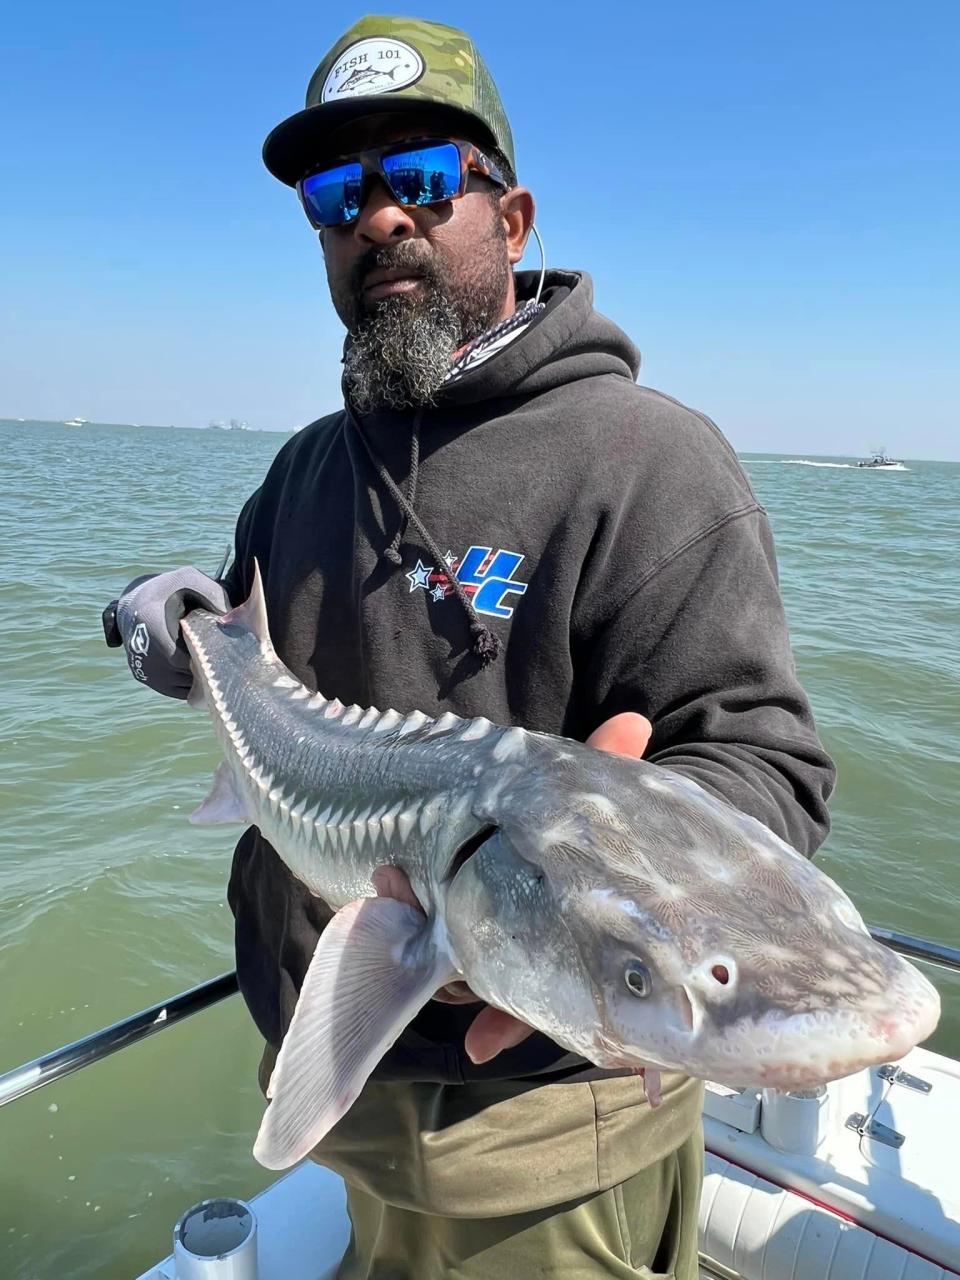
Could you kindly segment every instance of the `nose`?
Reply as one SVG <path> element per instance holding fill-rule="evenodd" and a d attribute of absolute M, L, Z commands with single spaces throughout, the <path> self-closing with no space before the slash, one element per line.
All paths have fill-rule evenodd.
<path fill-rule="evenodd" d="M 363 247 L 399 242 L 413 237 L 416 231 L 416 224 L 411 216 L 411 210 L 399 203 L 382 179 L 377 175 L 369 180 L 365 200 L 353 229 L 354 236 Z"/>

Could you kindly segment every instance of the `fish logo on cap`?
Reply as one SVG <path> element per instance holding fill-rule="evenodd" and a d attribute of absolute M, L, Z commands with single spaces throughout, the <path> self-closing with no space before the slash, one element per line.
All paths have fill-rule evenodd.
<path fill-rule="evenodd" d="M 416 19 L 370 15 L 359 20 L 330 48 L 308 81 L 304 108 L 273 128 L 264 145 L 263 156 L 269 172 L 292 187 L 310 170 L 315 171 L 338 152 L 329 148 L 343 126 L 359 116 L 443 110 L 444 129 L 462 116 L 465 136 L 476 144 L 499 149 L 515 172 L 516 166 L 512 134 L 500 96 L 487 66 L 469 35 L 453 27 Z"/>
<path fill-rule="evenodd" d="M 405 88 L 415 83 L 424 75 L 425 64 L 421 55 L 410 44 L 391 38 L 375 37 L 361 40 L 349 46 L 338 59 L 324 81 L 320 101 L 324 103 L 367 94 L 380 94 Z"/>

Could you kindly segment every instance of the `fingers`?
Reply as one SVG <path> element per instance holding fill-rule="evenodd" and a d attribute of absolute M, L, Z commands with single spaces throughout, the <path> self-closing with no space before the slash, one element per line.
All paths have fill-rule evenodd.
<path fill-rule="evenodd" d="M 622 712 L 612 717 L 599 726 L 587 739 L 587 745 L 597 749 L 636 758 L 642 757 L 648 745 L 652 732 L 651 722 L 643 715 L 633 712 Z"/>
<path fill-rule="evenodd" d="M 409 879 L 403 869 L 390 865 L 383 865 L 374 871 L 371 878 L 378 897 L 389 898 L 402 902 L 421 912 L 423 908 L 412 888 Z M 455 981 L 444 986 L 435 993 L 433 999 L 443 1003 L 455 1004 L 478 1003 L 479 998 L 464 981 Z"/>
<path fill-rule="evenodd" d="M 439 989 L 432 998 L 438 1002 L 452 1004 L 480 1003 L 480 999 L 464 981 L 454 981 Z"/>
<path fill-rule="evenodd" d="M 469 1058 L 476 1064 L 482 1064 L 490 1060 L 506 1049 L 514 1047 L 532 1034 L 534 1029 L 506 1012 L 487 1005 L 477 1016 L 466 1033 L 464 1048 Z"/>
<path fill-rule="evenodd" d="M 385 865 L 376 869 L 371 878 L 378 897 L 392 898 L 408 905 L 423 913 L 423 907 L 413 891 L 406 873 L 397 867 Z"/>

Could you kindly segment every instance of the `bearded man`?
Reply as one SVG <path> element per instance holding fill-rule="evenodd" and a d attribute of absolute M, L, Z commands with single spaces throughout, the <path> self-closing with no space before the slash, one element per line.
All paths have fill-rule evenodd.
<path fill-rule="evenodd" d="M 576 271 L 514 273 L 533 225 L 533 198 L 516 180 L 512 135 L 491 75 L 466 34 L 431 22 L 369 17 L 355 24 L 329 51 L 309 84 L 306 108 L 274 129 L 263 149 L 268 169 L 296 190 L 322 245 L 333 304 L 346 329 L 342 410 L 320 419 L 286 443 L 238 520 L 235 561 L 222 587 L 191 568 L 137 581 L 121 598 L 121 629 L 135 676 L 164 693 L 184 697 L 193 681 L 176 622 L 193 603 L 221 609 L 248 596 L 255 557 L 262 571 L 273 646 L 305 684 L 345 703 L 476 717 L 572 737 L 667 765 L 760 820 L 808 855 L 824 838 L 833 775 L 794 672 L 767 520 L 729 447 L 709 419 L 635 383 L 640 357 L 625 333 L 593 309 L 590 278 Z M 547 1277 L 697 1276 L 697 1202 L 702 1170 L 701 1085 L 665 1072 L 660 1107 L 652 1107 L 640 1077 L 596 1068 L 497 1010 L 481 1009 L 463 986 L 438 993 L 385 1055 L 355 1103 L 312 1154 L 345 1177 L 353 1231 L 341 1280 L 488 1280 Z M 230 886 L 241 989 L 267 1046 L 260 1081 L 265 1084 L 329 909 L 299 884 L 254 827 L 237 844 Z M 370 891 L 411 899 L 403 873 L 385 868 Z"/>

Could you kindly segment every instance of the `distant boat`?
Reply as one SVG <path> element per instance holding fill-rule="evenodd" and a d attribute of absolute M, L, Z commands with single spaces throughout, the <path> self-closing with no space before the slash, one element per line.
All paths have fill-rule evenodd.
<path fill-rule="evenodd" d="M 861 468 L 899 470 L 906 470 L 903 460 L 892 459 L 887 456 L 882 448 L 873 453 L 870 459 L 858 461 L 857 467 Z"/>
<path fill-rule="evenodd" d="M 63 425 L 68 426 L 80 426 L 88 424 L 89 420 L 81 417 L 76 417 L 64 421 Z"/>

